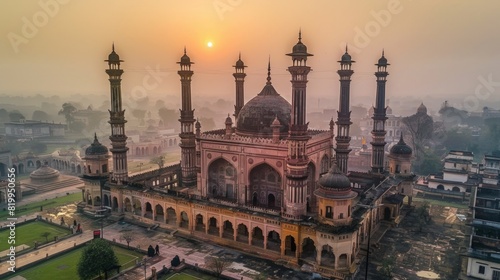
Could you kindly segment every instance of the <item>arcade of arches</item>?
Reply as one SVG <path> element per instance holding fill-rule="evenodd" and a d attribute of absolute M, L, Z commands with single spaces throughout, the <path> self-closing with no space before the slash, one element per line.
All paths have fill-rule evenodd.
<path fill-rule="evenodd" d="M 103 194 L 103 205 L 110 207 L 115 211 L 124 213 L 128 217 L 146 222 L 159 223 L 163 227 L 171 227 L 188 234 L 210 239 L 217 243 L 241 248 L 245 251 L 245 246 L 253 250 L 263 250 L 262 253 L 269 254 L 295 262 L 299 260 L 331 269 L 341 270 L 347 270 L 354 260 L 358 235 L 356 231 L 351 234 L 344 234 L 340 236 L 324 234 L 307 226 L 287 223 L 278 221 L 270 217 L 261 216 L 255 213 L 236 212 L 223 208 L 181 199 L 152 197 L 147 197 L 132 193 L 122 194 L 123 199 L 119 200 L 119 195 L 113 192 Z M 219 168 L 223 167 L 223 174 L 225 178 L 228 165 L 223 160 L 215 164 L 218 175 L 222 173 Z M 272 178 L 263 177 L 255 182 L 265 183 L 278 183 L 278 178 Z M 261 166 L 268 170 L 267 175 L 277 175 L 265 166 Z"/>

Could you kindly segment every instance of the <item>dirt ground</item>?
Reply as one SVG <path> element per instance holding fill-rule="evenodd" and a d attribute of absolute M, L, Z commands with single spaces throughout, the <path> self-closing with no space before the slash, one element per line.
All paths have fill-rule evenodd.
<path fill-rule="evenodd" d="M 416 211 L 412 208 L 405 208 L 406 216 L 398 227 L 390 228 L 376 246 L 377 249 L 370 254 L 369 279 L 445 279 L 456 280 L 462 268 L 462 259 L 460 254 L 466 251 L 468 240 L 467 236 L 469 229 L 466 225 L 466 221 L 457 220 L 456 214 L 467 214 L 468 209 L 459 209 L 451 207 L 433 205 L 429 200 L 431 221 L 420 230 L 418 224 Z M 386 269 L 392 265 L 388 270 L 392 272 L 392 277 L 384 276 Z M 422 203 L 413 203 L 417 207 Z M 364 278 L 364 269 L 360 273 Z"/>

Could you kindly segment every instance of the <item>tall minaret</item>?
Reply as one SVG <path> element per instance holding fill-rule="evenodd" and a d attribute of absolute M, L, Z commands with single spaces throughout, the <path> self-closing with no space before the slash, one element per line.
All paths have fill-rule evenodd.
<path fill-rule="evenodd" d="M 128 148 L 126 145 L 127 136 L 125 134 L 125 125 L 126 121 L 124 115 L 125 110 L 122 109 L 121 86 L 121 77 L 123 71 L 120 67 L 120 62 L 123 62 L 115 52 L 113 43 L 112 51 L 109 55 L 108 60 L 104 60 L 109 63 L 106 72 L 109 76 L 111 97 L 111 109 L 109 110 L 110 116 L 111 134 L 110 138 L 112 147 L 110 150 L 112 154 L 113 164 L 113 171 L 109 182 L 115 185 L 124 185 L 128 180 L 127 155 Z"/>
<path fill-rule="evenodd" d="M 246 73 L 244 72 L 244 68 L 246 67 L 241 59 L 241 54 L 239 54 L 239 58 L 238 60 L 233 67 L 235 67 L 235 73 L 233 73 L 234 79 L 235 77 L 236 89 L 236 94 L 235 112 L 234 114 L 236 120 L 241 109 L 244 105 L 244 78 L 246 77 Z"/>
<path fill-rule="evenodd" d="M 382 173 L 384 170 L 384 160 L 385 134 L 386 134 L 385 127 L 386 116 L 385 97 L 385 88 L 387 76 L 388 75 L 387 68 L 388 64 L 383 51 L 382 56 L 375 65 L 377 66 L 377 71 L 375 74 L 377 80 L 376 103 L 374 110 L 373 118 L 372 143 L 371 141 L 372 149 L 372 172 L 377 173 Z"/>
<path fill-rule="evenodd" d="M 286 177 L 286 192 L 285 196 L 286 216 L 293 219 L 301 219 L 301 216 L 306 214 L 307 177 L 308 177 L 307 168 L 309 160 L 306 154 L 306 145 L 309 138 L 307 131 L 308 124 L 306 122 L 306 95 L 307 75 L 312 69 L 306 65 L 307 57 L 313 55 L 306 52 L 307 48 L 301 41 L 301 34 L 299 31 L 299 41 L 293 48 L 293 52 L 287 55 L 292 57 L 292 66 L 288 67 L 288 71 L 291 73 L 292 93 L 292 109 L 291 118 L 288 141 L 288 151 Z"/>
<path fill-rule="evenodd" d="M 181 132 L 179 135 L 181 139 L 180 143 L 181 151 L 181 160 L 182 182 L 183 186 L 188 187 L 196 186 L 196 181 L 197 177 L 196 170 L 196 147 L 194 129 L 194 110 L 192 109 L 191 94 L 191 79 L 193 72 L 190 68 L 191 64 L 193 64 L 190 59 L 186 54 L 186 50 L 184 47 L 184 54 L 179 62 L 181 69 L 178 73 L 181 78 L 182 98 L 182 108 L 180 111 L 181 115 L 179 120 L 181 125 Z"/>
<path fill-rule="evenodd" d="M 351 56 L 348 54 L 346 45 L 346 51 L 339 62 L 340 64 L 340 70 L 337 71 L 340 77 L 340 96 L 337 123 L 336 149 L 335 147 L 337 165 L 344 174 L 347 174 L 348 156 L 351 150 L 349 146 L 351 138 L 349 135 L 349 128 L 352 123 L 350 117 L 351 113 L 350 108 L 350 87 L 351 77 L 353 73 L 351 66 L 355 61 L 351 60 Z"/>

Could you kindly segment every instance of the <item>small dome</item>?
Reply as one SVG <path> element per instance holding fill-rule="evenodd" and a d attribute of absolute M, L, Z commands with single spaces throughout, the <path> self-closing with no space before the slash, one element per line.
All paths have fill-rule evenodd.
<path fill-rule="evenodd" d="M 327 188 L 337 190 L 344 190 L 351 189 L 351 185 L 350 181 L 346 175 L 342 173 L 336 164 L 333 164 L 332 168 L 318 180 L 318 182 L 323 188 Z"/>
<path fill-rule="evenodd" d="M 244 63 L 241 59 L 241 55 L 240 55 L 238 60 L 236 62 L 234 67 L 239 68 L 243 68 L 245 67 Z"/>
<path fill-rule="evenodd" d="M 181 58 L 180 63 L 183 64 L 190 64 L 191 62 L 190 63 L 190 59 L 185 53 Z"/>
<path fill-rule="evenodd" d="M 114 42 L 112 46 L 112 51 L 108 56 L 108 62 L 113 63 L 119 63 L 120 61 L 119 55 L 115 52 L 114 47 Z"/>
<path fill-rule="evenodd" d="M 411 156 L 412 154 L 412 148 L 405 143 L 403 139 L 403 135 L 401 133 L 401 136 L 399 142 L 390 149 L 390 155 L 400 155 Z"/>
<path fill-rule="evenodd" d="M 108 153 L 108 148 L 100 143 L 99 142 L 97 139 L 96 134 L 95 135 L 94 142 L 88 147 L 86 148 L 85 153 L 86 156 L 93 155 L 107 155 Z"/>
<path fill-rule="evenodd" d="M 200 129 L 201 127 L 201 125 L 198 119 L 195 124 L 195 128 Z"/>
<path fill-rule="evenodd" d="M 386 66 L 388 65 L 387 60 L 383 55 L 378 61 L 378 65 L 381 66 Z"/>
<path fill-rule="evenodd" d="M 226 126 L 227 125 L 232 125 L 233 123 L 231 117 L 230 118 L 229 113 L 225 121 Z"/>
<path fill-rule="evenodd" d="M 273 126 L 277 127 L 281 126 L 281 124 L 278 118 L 276 116 L 274 120 L 275 121 L 273 121 L 271 126 Z"/>
<path fill-rule="evenodd" d="M 421 104 L 419 107 L 418 106 L 417 113 L 422 114 L 427 114 L 427 110 L 426 106 L 422 103 Z"/>
<path fill-rule="evenodd" d="M 343 55 L 342 56 L 341 61 L 344 62 L 351 62 L 351 57 L 347 52 Z"/>
<path fill-rule="evenodd" d="M 301 41 L 301 32 L 299 32 L 299 36 L 297 44 L 294 45 L 292 49 L 292 53 L 286 55 L 293 56 L 303 56 L 307 57 L 308 56 L 312 56 L 312 54 L 307 53 L 307 48 Z"/>
<path fill-rule="evenodd" d="M 380 66 L 387 66 L 389 65 L 387 60 L 384 55 L 384 51 L 382 51 L 382 55 L 380 59 L 379 59 L 377 64 L 375 65 Z"/>
<path fill-rule="evenodd" d="M 60 174 L 58 170 L 49 167 L 47 162 L 45 162 L 44 165 L 30 173 L 30 178 L 33 180 L 45 180 L 54 179 L 58 178 Z"/>

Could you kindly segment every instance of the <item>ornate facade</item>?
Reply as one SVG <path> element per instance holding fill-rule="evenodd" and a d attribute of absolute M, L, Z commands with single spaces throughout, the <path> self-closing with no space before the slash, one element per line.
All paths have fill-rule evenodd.
<path fill-rule="evenodd" d="M 307 76 L 311 69 L 306 63 L 310 55 L 299 34 L 298 42 L 291 50 L 292 65 L 288 69 L 291 75 L 292 104 L 283 98 L 272 85 L 270 62 L 266 82 L 261 92 L 243 105 L 244 64 L 240 57 L 235 65 L 236 100 L 234 121 L 228 116 L 223 129 L 201 132 L 202 124 L 195 122 L 191 101 L 192 62 L 185 52 L 179 63 L 182 89 L 181 130 L 182 163 L 131 177 L 120 185 L 113 181 L 115 170 L 110 175 L 111 180 L 103 189 L 103 204 L 111 208 L 114 214 L 129 219 L 154 224 L 202 239 L 209 240 L 267 258 L 280 259 L 289 264 L 307 264 L 322 275 L 339 279 L 351 278 L 358 270 L 361 248 L 367 241 L 369 229 L 374 233 L 383 221 L 388 224 L 398 221 L 402 204 L 401 183 L 409 180 L 395 171 L 390 174 L 377 166 L 377 174 L 343 172 L 335 162 L 346 168 L 349 149 L 349 107 L 348 102 L 351 59 L 343 56 L 340 69 L 342 101 L 338 124 L 341 128 L 341 138 L 337 137 L 337 161 L 334 160 L 334 124 L 331 120 L 329 131 L 309 130 L 306 118 L 306 92 Z M 411 156 L 405 154 L 404 159 L 394 154 L 392 166 L 406 166 Z M 378 135 L 383 133 L 383 125 L 376 127 Z M 383 109 L 383 101 L 378 100 L 377 107 Z M 379 70 L 388 65 L 378 62 Z M 121 175 L 126 169 L 121 168 L 117 170 Z M 377 94 L 378 99 L 384 98 Z"/>

